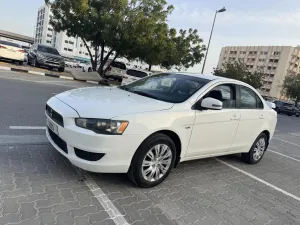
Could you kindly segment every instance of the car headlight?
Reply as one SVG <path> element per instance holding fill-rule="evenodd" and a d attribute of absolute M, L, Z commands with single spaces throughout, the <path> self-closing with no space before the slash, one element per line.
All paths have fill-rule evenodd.
<path fill-rule="evenodd" d="M 102 119 L 92 119 L 80 118 L 76 118 L 75 120 L 75 124 L 79 127 L 87 129 L 99 134 L 118 135 L 122 135 L 128 125 L 128 121 L 121 121 Z"/>

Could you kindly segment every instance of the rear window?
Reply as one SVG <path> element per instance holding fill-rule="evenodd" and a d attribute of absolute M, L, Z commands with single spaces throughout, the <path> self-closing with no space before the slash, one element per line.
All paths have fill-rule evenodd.
<path fill-rule="evenodd" d="M 59 55 L 59 51 L 58 53 L 57 49 L 50 47 L 40 45 L 37 47 L 37 51 L 48 53 L 56 55 Z"/>
<path fill-rule="evenodd" d="M 126 65 L 124 63 L 120 62 L 118 62 L 114 61 L 111 65 L 113 67 L 120 68 L 118 69 L 126 70 Z"/>
<path fill-rule="evenodd" d="M 11 46 L 14 47 L 21 48 L 21 46 L 19 44 L 6 41 L 0 40 L 0 44 L 5 45 Z"/>
<path fill-rule="evenodd" d="M 147 76 L 147 73 L 140 71 L 129 69 L 129 71 L 128 69 L 126 73 L 128 74 L 128 75 L 137 77 L 142 78 Z"/>

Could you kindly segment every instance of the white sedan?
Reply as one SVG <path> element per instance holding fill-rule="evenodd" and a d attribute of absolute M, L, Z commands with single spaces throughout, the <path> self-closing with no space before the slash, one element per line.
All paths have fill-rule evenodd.
<path fill-rule="evenodd" d="M 88 171 L 106 173 L 127 173 L 132 181 L 140 187 L 151 187 L 161 183 L 178 163 L 190 160 L 238 153 L 242 153 L 242 160 L 253 165 L 261 160 L 274 133 L 277 120 L 277 113 L 270 108 L 258 92 L 252 87 L 242 82 L 214 76 L 176 73 L 164 73 L 149 76 L 127 85 L 116 88 L 106 87 L 96 87 L 76 89 L 59 94 L 49 100 L 46 106 L 47 128 L 47 136 L 52 145 L 74 165 Z"/>
<path fill-rule="evenodd" d="M 18 62 L 21 66 L 25 60 L 25 56 L 24 49 L 22 49 L 21 45 L 12 42 L 1 40 L 0 41 L 0 60 L 1 58 L 10 60 L 14 62 Z"/>

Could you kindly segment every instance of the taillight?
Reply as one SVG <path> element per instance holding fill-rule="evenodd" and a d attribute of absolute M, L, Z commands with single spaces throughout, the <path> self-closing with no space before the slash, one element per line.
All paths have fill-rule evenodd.
<path fill-rule="evenodd" d="M 0 44 L 0 48 L 6 49 L 6 47 L 1 45 Z"/>
<path fill-rule="evenodd" d="M 18 52 L 24 53 L 24 50 L 18 50 Z"/>

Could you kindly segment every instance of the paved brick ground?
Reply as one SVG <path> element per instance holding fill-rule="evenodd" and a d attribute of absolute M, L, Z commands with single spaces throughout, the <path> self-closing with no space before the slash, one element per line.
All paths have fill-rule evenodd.
<path fill-rule="evenodd" d="M 161 185 L 150 189 L 140 189 L 135 187 L 130 183 L 125 175 L 111 174 L 90 174 L 83 176 L 63 157 L 49 145 L 12 146 L 0 147 L 0 224 L 57 225 L 115 224 L 103 207 L 87 186 L 85 182 L 92 177 L 108 198 L 126 219 L 129 224 L 154 225 L 219 224 L 227 225 L 294 224 L 300 224 L 300 202 L 293 199 L 237 171 L 230 168 L 214 159 L 208 159 L 190 162 L 181 164 L 179 168 L 174 170 L 169 179 Z M 299 197 L 299 178 L 300 164 L 294 163 L 269 152 L 260 164 L 253 166 L 243 164 L 236 156 L 226 157 L 222 159 L 294 194 Z"/>

